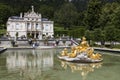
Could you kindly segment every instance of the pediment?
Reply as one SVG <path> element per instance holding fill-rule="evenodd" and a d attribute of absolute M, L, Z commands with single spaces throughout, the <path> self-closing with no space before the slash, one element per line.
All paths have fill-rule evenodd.
<path fill-rule="evenodd" d="M 35 18 L 39 17 L 37 18 L 41 17 L 40 14 L 38 14 L 34 12 L 29 12 L 31 13 L 25 13 L 25 17 L 37 17 Z"/>
<path fill-rule="evenodd" d="M 24 17 L 32 17 L 41 18 L 41 14 L 39 14 L 34 11 L 34 7 L 32 6 L 31 5 L 32 9 L 31 12 L 28 12 L 24 14 Z"/>

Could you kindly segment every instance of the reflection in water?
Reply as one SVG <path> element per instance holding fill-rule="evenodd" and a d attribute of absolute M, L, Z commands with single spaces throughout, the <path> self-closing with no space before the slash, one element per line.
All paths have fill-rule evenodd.
<path fill-rule="evenodd" d="M 53 68 L 53 52 L 48 50 L 44 51 L 40 50 L 42 51 L 33 50 L 28 52 L 25 52 L 21 50 L 22 51 L 17 51 L 9 52 L 7 56 L 6 63 L 7 63 L 6 66 L 9 72 L 14 71 L 19 71 L 20 73 L 20 77 L 21 75 L 23 79 L 28 80 L 37 80 L 34 78 L 37 78 L 37 76 L 41 76 L 42 71 L 50 69 L 52 66 Z"/>
<path fill-rule="evenodd" d="M 71 70 L 71 72 L 80 71 L 80 75 L 82 76 L 83 80 L 85 80 L 88 73 L 92 72 L 96 69 L 94 68 L 98 68 L 102 67 L 102 63 L 73 63 L 60 60 L 61 64 L 61 66 L 65 69 L 70 68 Z"/>

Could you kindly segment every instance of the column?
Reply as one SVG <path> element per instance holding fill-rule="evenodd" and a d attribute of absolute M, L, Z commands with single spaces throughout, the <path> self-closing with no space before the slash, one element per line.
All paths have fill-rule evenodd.
<path fill-rule="evenodd" d="M 36 31 L 34 31 L 34 38 L 36 38 Z"/>
<path fill-rule="evenodd" d="M 32 35 L 33 27 L 33 22 L 31 22 L 31 26 L 30 35 Z"/>
<path fill-rule="evenodd" d="M 40 30 L 39 34 L 38 38 L 39 38 L 40 41 L 42 39 L 42 35 Z"/>

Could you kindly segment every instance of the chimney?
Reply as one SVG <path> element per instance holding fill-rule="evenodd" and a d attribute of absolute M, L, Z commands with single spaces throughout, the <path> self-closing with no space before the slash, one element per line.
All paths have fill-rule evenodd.
<path fill-rule="evenodd" d="M 22 13 L 20 13 L 20 18 L 22 18 Z"/>

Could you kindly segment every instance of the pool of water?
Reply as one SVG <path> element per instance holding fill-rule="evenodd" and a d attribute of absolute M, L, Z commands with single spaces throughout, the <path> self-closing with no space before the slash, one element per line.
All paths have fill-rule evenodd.
<path fill-rule="evenodd" d="M 58 55 L 61 50 L 62 49 L 50 49 L 46 50 L 47 49 L 43 50 L 8 50 L 1 54 L 0 55 L 0 80 L 120 80 L 120 55 L 116 54 L 106 53 L 102 52 L 103 54 L 103 58 L 104 58 L 103 62 L 99 63 L 83 64 L 85 63 L 73 63 L 62 61 L 57 58 L 57 53 Z"/>

